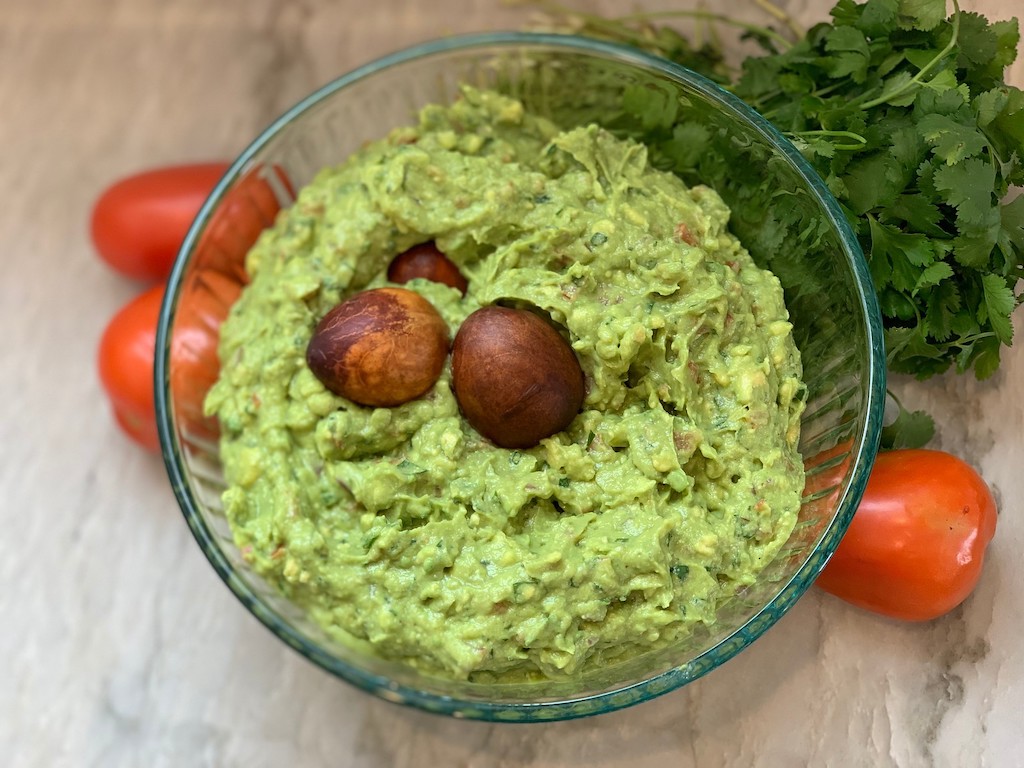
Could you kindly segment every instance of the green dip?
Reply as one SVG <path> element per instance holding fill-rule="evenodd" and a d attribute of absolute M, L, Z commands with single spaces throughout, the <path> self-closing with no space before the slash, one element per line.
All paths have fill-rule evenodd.
<path fill-rule="evenodd" d="M 644 147 L 590 126 L 564 132 L 498 94 L 467 89 L 452 107 L 425 107 L 418 126 L 402 128 L 361 150 L 339 167 L 324 169 L 254 247 L 246 262 L 252 279 L 221 329 L 222 372 L 205 405 L 221 423 L 226 515 L 246 561 L 336 639 L 368 641 L 378 654 L 451 679 L 502 680 L 567 676 L 673 642 L 714 621 L 718 607 L 754 581 L 792 532 L 804 482 L 797 446 L 804 391 L 800 363 L 778 280 L 755 264 L 727 227 L 729 211 L 715 191 L 649 168 Z M 502 450 L 482 439 L 461 416 L 450 388 L 450 365 L 427 396 L 393 408 L 362 408 L 327 391 L 308 369 L 303 355 L 315 324 L 335 305 L 357 290 L 386 285 L 386 267 L 398 252 L 433 239 L 470 281 L 468 293 L 418 279 L 406 285 L 431 301 L 455 333 L 469 312 L 492 303 L 538 308 L 566 333 L 587 378 L 585 405 L 568 429 L 527 450 Z"/>

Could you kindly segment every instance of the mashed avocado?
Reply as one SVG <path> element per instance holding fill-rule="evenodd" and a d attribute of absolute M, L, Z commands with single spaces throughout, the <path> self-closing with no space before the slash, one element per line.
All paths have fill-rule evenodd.
<path fill-rule="evenodd" d="M 399 129 L 315 178 L 248 255 L 249 284 L 221 329 L 222 372 L 205 405 L 221 424 L 226 514 L 246 561 L 334 637 L 369 641 L 379 654 L 451 678 L 520 679 L 540 674 L 559 678 L 670 642 L 715 621 L 717 607 L 753 581 L 787 539 L 795 523 L 804 478 L 797 443 L 804 388 L 781 288 L 726 229 L 729 212 L 715 191 L 649 168 L 644 148 L 590 125 L 565 132 L 498 94 L 467 89 L 452 107 L 425 107 L 418 126 Z M 386 268 L 396 253 L 433 239 L 470 281 L 467 293 L 419 279 L 406 285 L 429 299 L 454 332 L 472 310 L 495 303 L 536 308 L 564 330 L 586 375 L 585 405 L 568 429 L 526 450 L 502 450 L 485 441 L 461 418 L 446 369 L 428 395 L 393 408 L 363 408 L 328 392 L 306 367 L 304 355 L 313 327 L 333 306 L 357 290 L 386 285 Z"/>

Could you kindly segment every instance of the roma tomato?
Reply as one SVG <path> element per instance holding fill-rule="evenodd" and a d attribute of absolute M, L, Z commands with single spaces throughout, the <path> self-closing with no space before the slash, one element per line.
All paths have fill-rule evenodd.
<path fill-rule="evenodd" d="M 280 208 L 274 183 L 288 196 L 293 196 L 292 186 L 281 168 L 264 169 L 257 167 L 250 170 L 225 197 L 197 244 L 190 271 L 182 284 L 171 336 L 169 374 L 180 424 L 191 438 L 214 439 L 218 433 L 216 422 L 203 416 L 202 401 L 220 371 L 217 350 L 220 326 L 248 279 L 244 266 L 245 256 L 264 228 L 272 224 Z M 156 328 L 165 286 L 161 282 L 129 303 L 113 317 L 102 337 L 99 352 L 100 378 L 113 406 L 115 417 L 125 431 L 144 447 L 159 450 L 155 418 L 153 376 Z M 195 199 L 195 211 L 190 212 L 171 248 L 167 252 L 167 272 L 193 217 L 210 190 Z M 144 187 L 138 179 L 167 179 L 185 171 L 180 168 L 155 171 L 125 181 Z M 161 193 L 174 192 L 173 186 L 157 186 L 144 193 L 154 205 Z M 226 166 L 211 167 L 209 186 L 211 190 Z M 141 211 L 140 199 L 130 204 L 121 199 L 121 214 L 134 205 Z M 134 245 L 126 231 L 121 232 L 126 249 Z M 276 182 L 267 179 L 272 173 Z"/>
<path fill-rule="evenodd" d="M 216 422 L 203 416 L 202 401 L 219 374 L 217 350 L 220 325 L 240 292 L 243 285 L 228 277 L 208 269 L 194 275 L 183 287 L 173 328 L 169 369 L 175 396 L 175 406 L 182 426 L 194 437 L 213 439 L 218 434 Z M 125 305 L 112 319 L 105 330 L 99 345 L 98 364 L 101 382 L 111 402 L 115 418 L 124 431 L 139 444 L 152 451 L 159 451 L 154 402 L 154 363 L 156 331 L 165 286 L 159 285 L 149 289 Z"/>
<path fill-rule="evenodd" d="M 891 450 L 878 455 L 861 503 L 848 530 L 816 583 L 827 591 L 855 605 L 893 618 L 920 621 L 936 618 L 952 610 L 970 594 L 979 579 L 987 549 L 996 529 L 997 509 L 989 487 L 973 468 L 955 456 L 935 450 Z"/>
<path fill-rule="evenodd" d="M 149 281 L 162 281 L 166 279 L 189 227 L 205 200 L 228 168 L 228 163 L 212 162 L 167 167 L 143 172 L 124 178 L 106 189 L 97 200 L 91 215 L 91 236 L 100 256 L 115 270 L 131 278 Z"/>
<path fill-rule="evenodd" d="M 204 416 L 202 402 L 219 375 L 218 347 L 220 326 L 242 289 L 243 283 L 214 269 L 196 271 L 182 286 L 171 336 L 171 354 L 169 364 L 169 373 L 175 408 L 181 427 L 189 437 L 211 440 L 218 436 L 219 430 L 215 419 Z"/>
<path fill-rule="evenodd" d="M 156 452 L 159 448 L 155 416 L 153 385 L 153 366 L 157 321 L 164 290 L 164 285 L 156 285 L 133 299 L 118 311 L 108 324 L 101 338 L 98 353 L 98 363 L 100 380 L 111 402 L 116 420 L 130 437 L 145 448 Z"/>
<path fill-rule="evenodd" d="M 219 374 L 218 344 L 220 326 L 249 278 L 245 270 L 245 257 L 263 230 L 272 225 L 281 207 L 271 178 L 289 199 L 294 197 L 293 189 L 283 169 L 256 167 L 249 170 L 225 196 L 200 237 L 195 250 L 192 267 L 182 284 L 172 331 L 169 372 L 175 409 L 182 428 L 190 438 L 213 439 L 219 434 L 216 421 L 203 415 L 202 405 L 206 394 Z"/>
<path fill-rule="evenodd" d="M 294 199 L 294 190 L 284 170 L 279 167 L 256 166 L 249 169 L 224 196 L 200 237 L 194 256 L 194 269 L 205 272 L 212 270 L 230 276 L 243 283 L 249 281 L 244 266 L 246 255 L 263 230 L 273 224 L 281 206 L 274 189 L 275 183 L 287 199 Z"/>

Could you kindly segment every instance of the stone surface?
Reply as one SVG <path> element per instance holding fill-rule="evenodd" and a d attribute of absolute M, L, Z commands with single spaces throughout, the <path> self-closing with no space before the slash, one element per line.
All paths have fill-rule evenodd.
<path fill-rule="evenodd" d="M 977 465 L 1002 499 L 1000 526 L 981 585 L 964 606 L 938 622 L 908 626 L 863 613 L 814 589 L 757 643 L 703 680 L 648 704 L 594 719 L 538 726 L 502 726 L 442 719 L 378 701 L 326 675 L 286 648 L 243 609 L 215 576 L 182 522 L 160 459 L 135 449 L 114 427 L 94 371 L 95 346 L 108 316 L 141 287 L 108 272 L 92 253 L 87 234 L 88 207 L 104 184 L 123 174 L 158 164 L 232 157 L 274 116 L 319 84 L 375 56 L 442 33 L 519 27 L 529 13 L 494 0 L 356 3 L 352 0 L 0 0 L 0 188 L 5 192 L 0 214 L 0 313 L 5 331 L 0 350 L 0 654 L 0 738 L 7 765 L 24 766 L 563 766 L 946 766 L 1021 766 L 1020 701 L 1024 699 L 1024 659 L 1018 635 L 1024 624 L 1024 513 L 1017 498 L 1024 496 L 1024 348 L 1013 348 L 996 378 L 984 383 L 950 378 L 926 383 L 895 382 L 906 399 L 940 416 L 939 444 Z M 998 18 L 1020 11 L 1018 0 L 974 0 L 963 4 Z M 828 2 L 795 0 L 788 5 L 803 23 L 822 17 Z M 1012 80 L 1024 86 L 1024 69 L 1018 61 Z"/>

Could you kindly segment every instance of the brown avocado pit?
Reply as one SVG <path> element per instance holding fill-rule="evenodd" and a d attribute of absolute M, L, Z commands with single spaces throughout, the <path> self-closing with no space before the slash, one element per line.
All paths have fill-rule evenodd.
<path fill-rule="evenodd" d="M 536 445 L 539 441 L 568 427 L 580 409 L 585 394 L 583 372 L 571 347 L 550 323 L 528 310 L 489 306 L 473 312 L 463 323 L 455 337 L 452 350 L 452 387 L 463 415 L 479 433 L 502 448 L 527 448 Z"/>
<path fill-rule="evenodd" d="M 311 371 L 329 390 L 358 404 L 375 407 L 392 407 L 412 400 L 426 393 L 440 377 L 449 347 L 449 335 L 446 323 L 431 303 L 414 291 L 402 288 L 387 287 L 363 291 L 354 295 L 332 309 L 319 322 L 307 347 L 306 360 Z"/>

